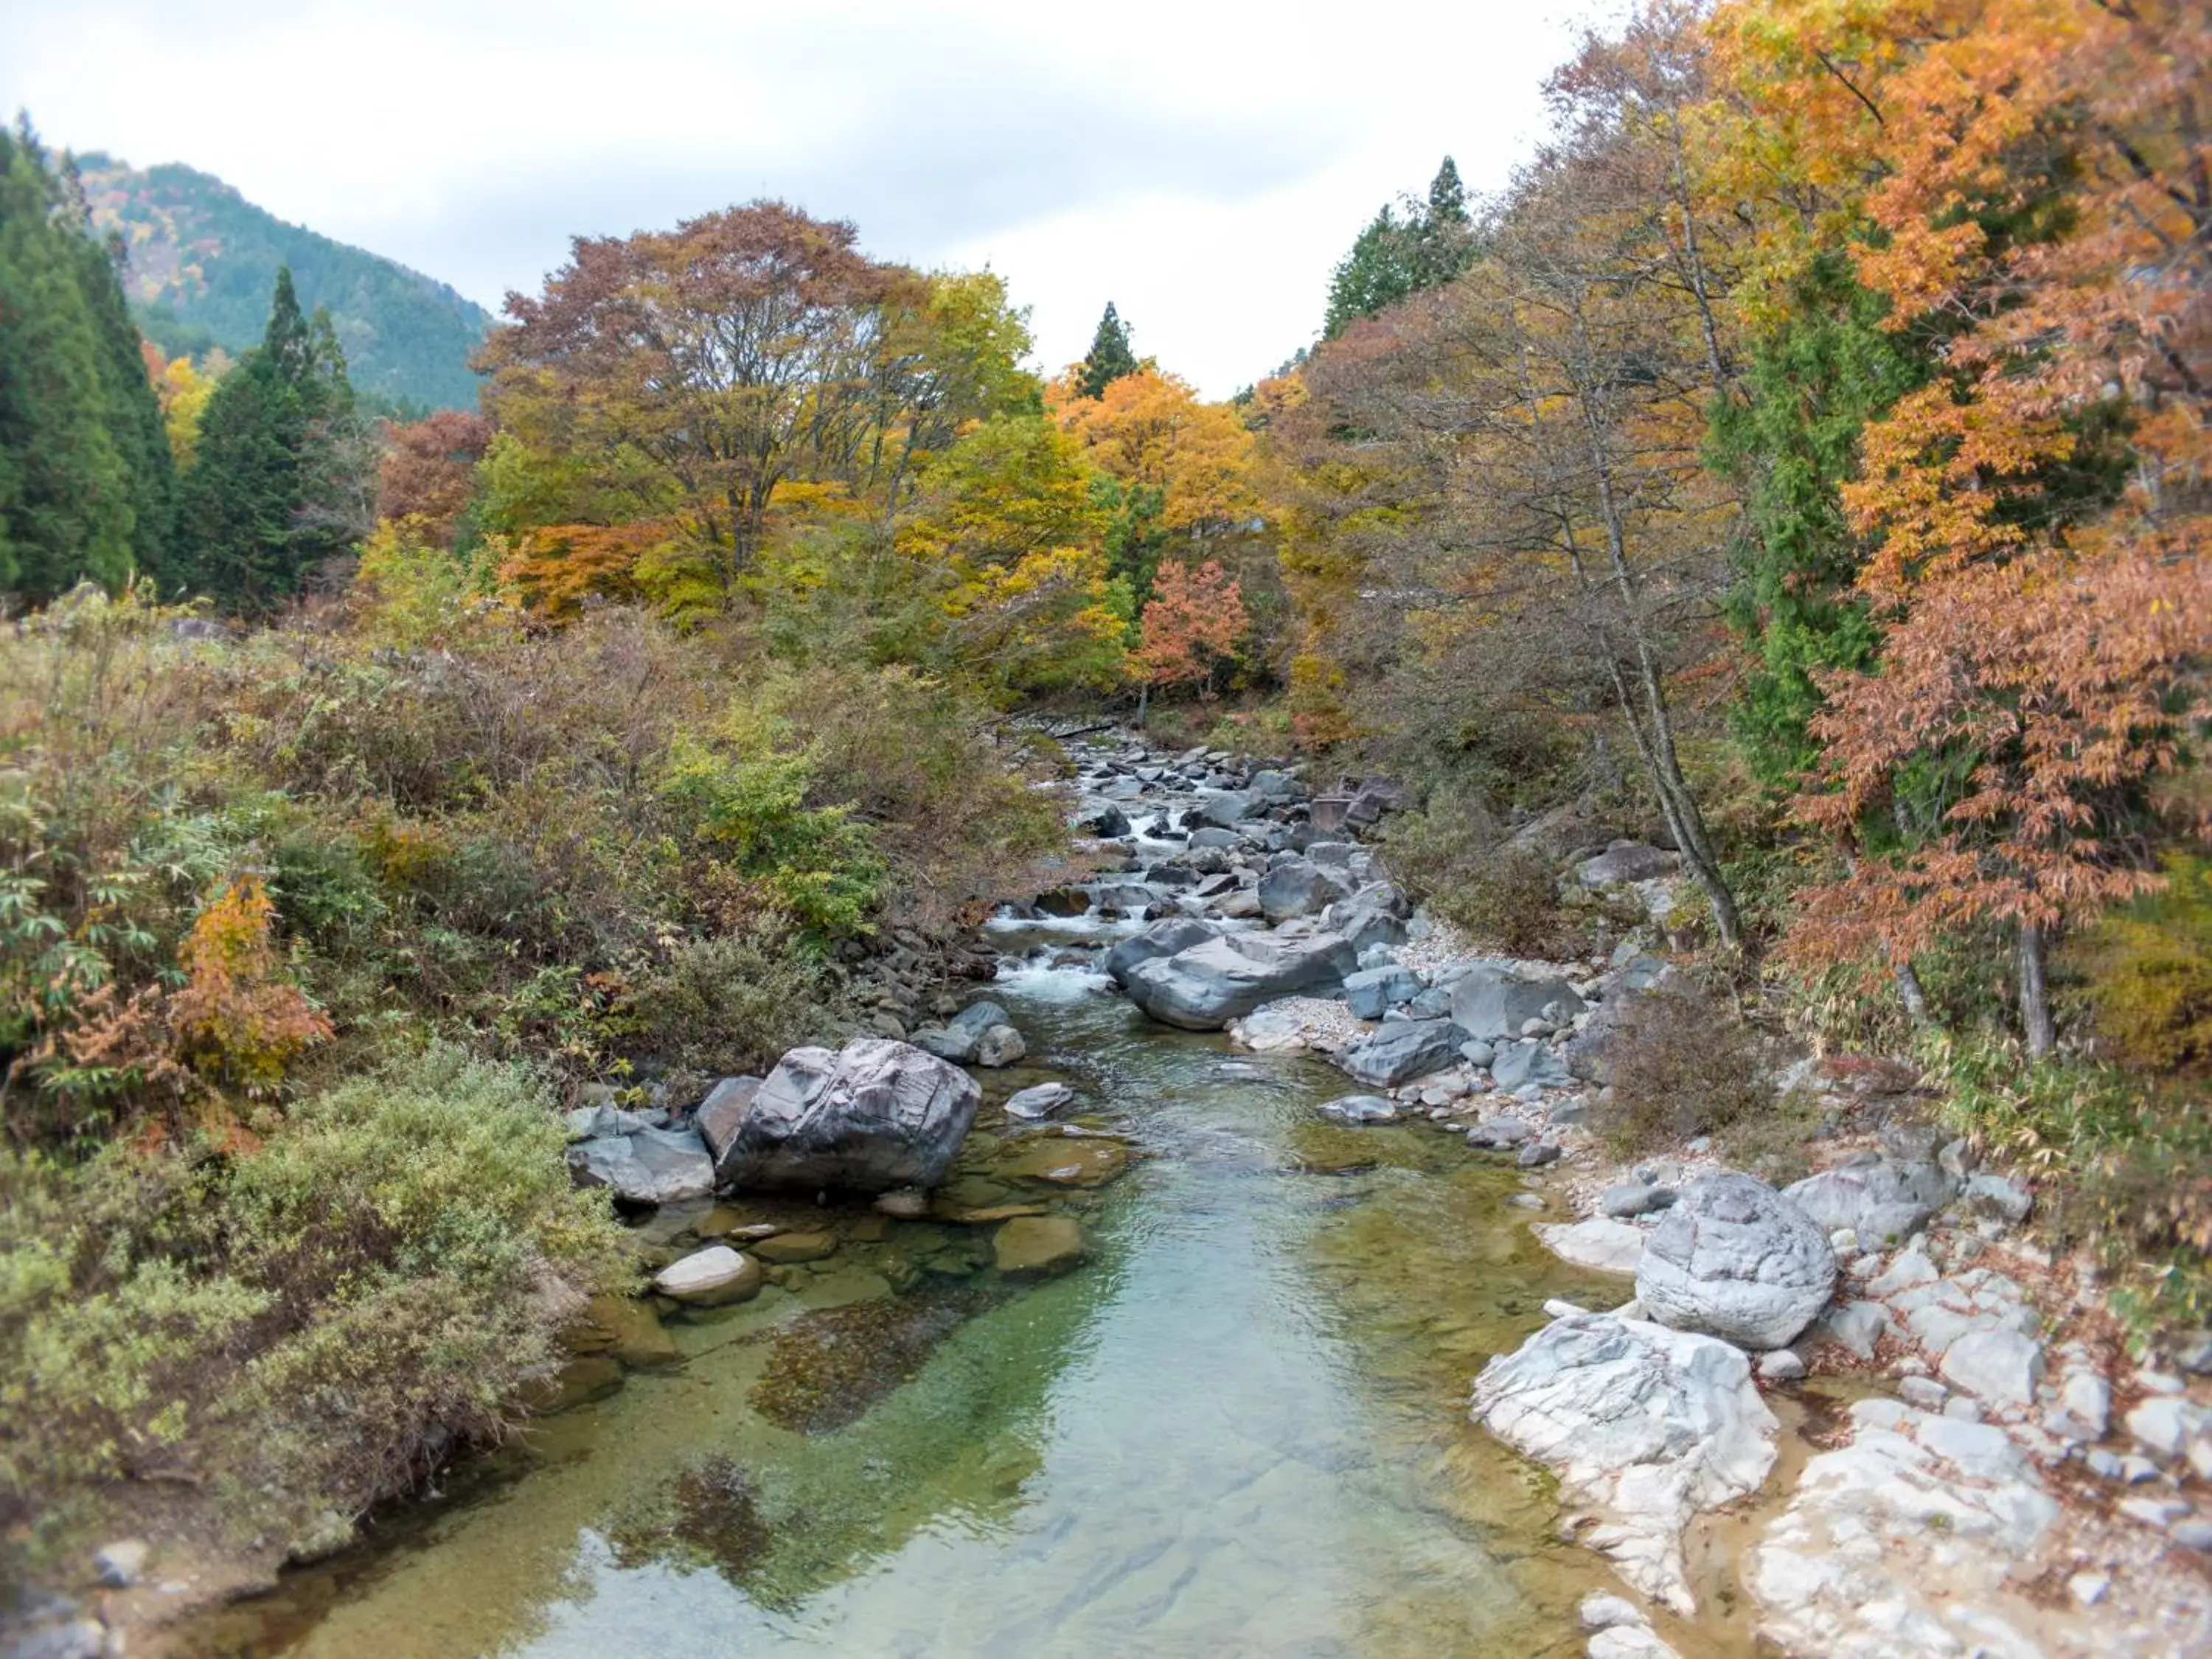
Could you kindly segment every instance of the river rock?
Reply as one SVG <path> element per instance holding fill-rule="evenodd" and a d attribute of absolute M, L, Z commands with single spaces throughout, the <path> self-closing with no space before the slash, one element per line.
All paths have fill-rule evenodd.
<path fill-rule="evenodd" d="M 1166 957 L 1139 963 L 1127 975 L 1127 989 L 1133 1002 L 1153 1018 L 1188 1030 L 1216 1030 L 1273 999 L 1299 993 L 1333 990 L 1354 967 L 1357 951 L 1340 936 L 1322 933 L 1294 939 L 1264 934 L 1227 934 Z"/>
<path fill-rule="evenodd" d="M 1535 971 L 1525 971 L 1512 963 L 1484 962 L 1473 964 L 1453 986 L 1453 1018 L 1474 1039 L 1519 1038 L 1523 1025 L 1554 1006 L 1570 1018 L 1588 1006 L 1564 978 Z"/>
<path fill-rule="evenodd" d="M 1116 942 L 1109 951 L 1103 963 L 1104 972 L 1117 985 L 1126 985 L 1129 973 L 1141 963 L 1166 957 L 1221 936 L 1219 927 L 1194 917 L 1173 916 L 1152 922 L 1136 933 Z"/>
<path fill-rule="evenodd" d="M 2016 1224 L 2025 1221 L 2032 1212 L 2034 1199 L 2029 1189 L 2019 1182 L 1990 1172 L 1978 1172 L 1967 1176 L 1960 1196 L 1967 1208 Z"/>
<path fill-rule="evenodd" d="M 695 1251 L 661 1270 L 653 1281 L 655 1291 L 686 1305 L 721 1306 L 749 1300 L 758 1293 L 764 1278 L 759 1263 L 726 1245 L 716 1244 Z"/>
<path fill-rule="evenodd" d="M 1193 817 L 1200 824 L 1226 830 L 1241 823 L 1254 811 L 1255 801 L 1249 793 L 1230 791 L 1210 794 L 1200 799 L 1192 811 Z"/>
<path fill-rule="evenodd" d="M 1350 894 L 1349 885 L 1335 874 L 1303 859 L 1288 859 L 1270 868 L 1260 881 L 1257 891 L 1262 914 L 1270 925 L 1317 914 Z"/>
<path fill-rule="evenodd" d="M 2002 1430 L 1922 1413 L 1895 1401 L 1872 1398 L 1852 1405 L 1850 1443 L 1815 1455 L 1801 1474 L 1789 1504 L 1746 1556 L 1744 1576 L 1759 1610 L 1759 1634 L 1786 1654 L 1872 1659 L 1894 1655 L 1986 1655 L 1991 1659 L 2026 1659 L 2042 1653 L 2056 1610 L 2031 1602 L 2018 1592 L 2058 1510 L 2032 1466 Z M 2065 1651 L 2103 1650 L 2076 1640 L 2064 1643 Z"/>
<path fill-rule="evenodd" d="M 1088 1253 L 1087 1241 L 1079 1222 L 1069 1217 L 1047 1215 L 1018 1218 L 1005 1222 L 992 1237 L 994 1263 L 999 1272 L 1010 1276 L 1045 1276 L 1065 1272 L 1079 1264 Z"/>
<path fill-rule="evenodd" d="M 1600 1195 L 1599 1206 L 1604 1216 L 1626 1220 L 1671 1206 L 1677 1194 L 1671 1188 L 1632 1181 L 1608 1187 Z"/>
<path fill-rule="evenodd" d="M 1475 1382 L 1474 1416 L 1507 1443 L 1556 1472 L 1565 1496 L 1600 1511 L 1600 1520 L 1580 1536 L 1611 1558 L 1629 1583 L 1680 1613 L 1695 1610 L 1682 1554 L 1681 1531 L 1692 1516 L 1758 1490 L 1774 1463 L 1777 1422 L 1759 1395 L 1747 1356 L 1723 1341 L 1610 1314 L 1584 1313 L 1557 1319 L 1512 1353 L 1492 1358 Z"/>
<path fill-rule="evenodd" d="M 787 1053 L 758 1091 L 722 1162 L 735 1185 L 774 1188 L 848 1188 L 868 1191 L 941 1182 L 973 1121 L 981 1096 L 974 1079 L 954 1066 L 906 1042 L 872 1036 L 855 1041 L 839 1052 L 805 1047 Z"/>
<path fill-rule="evenodd" d="M 1004 1109 L 1009 1116 L 1025 1121 L 1040 1121 L 1050 1117 L 1073 1103 L 1076 1094 L 1071 1086 L 1062 1082 L 1048 1082 L 1019 1091 L 1006 1100 Z"/>
<path fill-rule="evenodd" d="M 1087 1188 L 1103 1186 L 1119 1177 L 1127 1169 L 1129 1149 L 1118 1139 L 1105 1138 L 1065 1139 L 1052 1137 L 1030 1140 L 997 1164 L 997 1173 L 1008 1179 L 1043 1182 L 1051 1186 Z"/>
<path fill-rule="evenodd" d="M 632 1206 L 650 1206 L 683 1202 L 708 1196 L 716 1186 L 716 1165 L 702 1137 L 695 1131 L 641 1129 L 630 1134 L 585 1141 L 568 1147 L 567 1157 L 573 1181 L 580 1187 L 608 1187 L 618 1200 Z"/>
<path fill-rule="evenodd" d="M 1784 1193 L 1826 1231 L 1850 1228 L 1863 1243 L 1899 1243 L 1918 1231 L 1953 1196 L 1957 1183 L 1933 1162 L 1902 1162 L 1884 1158 L 1873 1163 L 1840 1166 L 1802 1180 L 1785 1188 Z"/>
<path fill-rule="evenodd" d="M 1446 1019 L 1426 1021 L 1400 1020 L 1385 1024 L 1338 1056 L 1337 1064 L 1352 1078 L 1371 1087 L 1389 1087 L 1443 1069 L 1455 1062 L 1458 1045 L 1464 1036 L 1454 1023 Z"/>
<path fill-rule="evenodd" d="M 750 1253 L 764 1262 L 777 1265 L 794 1265 L 821 1260 L 835 1253 L 839 1243 L 833 1234 L 824 1231 L 783 1231 L 753 1243 Z"/>
<path fill-rule="evenodd" d="M 1394 1005 L 1409 1002 L 1423 993 L 1419 976 L 1411 969 L 1393 964 L 1363 969 L 1346 976 L 1344 983 L 1346 1005 L 1357 1018 L 1370 1020 L 1378 1019 Z M 1449 999 L 1437 1012 L 1439 1015 L 1448 1011 Z"/>
<path fill-rule="evenodd" d="M 715 1163 L 715 1174 L 718 1185 L 729 1180 L 720 1165 L 763 1080 L 749 1075 L 722 1079 L 713 1086 L 695 1113 L 695 1123 Z"/>
<path fill-rule="evenodd" d="M 1674 1328 L 1703 1332 L 1759 1352 L 1785 1346 L 1826 1306 L 1838 1273 L 1833 1251 L 1823 1230 L 1791 1201 L 1750 1176 L 1724 1172 L 1687 1185 L 1653 1230 L 1638 1271 L 1638 1296 L 1654 1319 Z"/>
<path fill-rule="evenodd" d="M 1533 1084 L 1540 1088 L 1564 1088 L 1574 1085 L 1577 1079 L 1568 1072 L 1556 1050 L 1538 1037 L 1498 1042 L 1491 1069 L 1497 1087 L 1509 1092 Z"/>
<path fill-rule="evenodd" d="M 1324 1103 L 1317 1109 L 1322 1115 L 1348 1127 L 1395 1121 L 1398 1109 L 1389 1099 L 1376 1095 L 1353 1095 L 1343 1097 Z"/>
<path fill-rule="evenodd" d="M 981 1067 L 996 1069 L 1016 1064 L 1027 1055 L 1025 1042 L 1018 1030 L 1009 1024 L 998 1024 L 987 1028 L 976 1041 L 974 1063 Z"/>
<path fill-rule="evenodd" d="M 1534 1230 L 1540 1241 L 1551 1252 L 1570 1263 L 1602 1272 L 1629 1275 L 1635 1273 L 1644 1253 L 1648 1237 L 1644 1231 L 1620 1220 L 1594 1218 L 1571 1224 L 1538 1224 Z"/>
<path fill-rule="evenodd" d="M 1375 882 L 1331 905 L 1322 914 L 1322 927 L 1350 940 L 1356 951 L 1364 951 L 1376 945 L 1400 945 L 1408 939 L 1406 918 L 1412 914 L 1412 905 L 1400 889 L 1388 882 Z"/>
<path fill-rule="evenodd" d="M 1506 1150 L 1516 1146 L 1535 1134 L 1535 1126 L 1519 1117 L 1504 1115 L 1477 1123 L 1468 1130 L 1469 1145 L 1482 1150 Z"/>
<path fill-rule="evenodd" d="M 988 1039 L 1002 1028 L 1012 1030 L 1010 1016 L 1000 1005 L 986 1000 L 972 1005 L 941 1025 L 926 1027 L 913 1033 L 912 1045 L 941 1060 L 963 1065 L 980 1063 L 979 1055 Z M 997 1064 L 1012 1063 L 1005 1060 Z"/>

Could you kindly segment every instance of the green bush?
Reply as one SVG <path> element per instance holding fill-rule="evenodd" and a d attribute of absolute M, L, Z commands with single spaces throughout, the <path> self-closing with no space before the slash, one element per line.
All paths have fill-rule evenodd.
<path fill-rule="evenodd" d="M 1429 908 L 1481 945 L 1517 956 L 1536 957 L 1578 954 L 1583 945 L 1574 920 L 1560 903 L 1557 860 L 1540 848 L 1504 842 L 1494 820 L 1479 799 L 1463 791 L 1440 791 L 1422 811 L 1403 815 L 1390 823 L 1387 845 L 1392 870 Z"/>
<path fill-rule="evenodd" d="M 1595 1126 L 1618 1153 L 1627 1157 L 1703 1135 L 1743 1136 L 1769 1158 L 1788 1148 L 1774 1145 L 1772 1128 L 1778 1112 L 1775 1093 L 1765 1073 L 1760 1039 L 1732 997 L 1676 974 L 1628 1000 L 1608 1051 L 1610 1097 L 1595 1113 Z"/>
<path fill-rule="evenodd" d="M 2074 942 L 2064 955 L 2067 966 L 2087 980 L 2081 997 L 2089 1006 L 2096 1034 L 2119 1060 L 2148 1073 L 2212 1069 L 2212 859 L 2174 854 L 2165 860 L 2165 890 L 2114 910 Z"/>
<path fill-rule="evenodd" d="M 834 1036 L 842 1012 L 834 980 L 820 960 L 787 933 L 765 921 L 741 933 L 688 941 L 673 951 L 634 994 L 637 1046 L 647 1054 L 712 1075 L 763 1071 L 791 1048 Z"/>
<path fill-rule="evenodd" d="M 563 1130 L 545 1092 L 526 1071 L 438 1044 L 302 1101 L 261 1145 L 228 1155 L 113 1144 L 82 1165 L 26 1153 L 0 1157 L 0 1474 L 6 1510 L 20 1522 L 63 1515 L 88 1483 L 137 1478 L 184 1479 L 221 1494 L 239 1526 L 303 1527 L 327 1509 L 349 1516 L 406 1486 L 453 1447 L 495 1432 L 526 1382 L 554 1363 L 557 1333 L 586 1292 L 628 1280 L 633 1259 L 603 1195 L 572 1190 L 562 1157 Z"/>

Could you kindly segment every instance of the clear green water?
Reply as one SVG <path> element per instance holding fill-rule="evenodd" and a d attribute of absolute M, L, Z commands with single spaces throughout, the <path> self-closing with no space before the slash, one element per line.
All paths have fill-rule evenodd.
<path fill-rule="evenodd" d="M 1047 1196 L 1084 1217 L 1097 1255 L 1072 1276 L 988 1298 L 854 1422 L 804 1434 L 764 1419 L 749 1398 L 775 1350 L 773 1333 L 811 1307 L 940 1294 L 986 1230 L 905 1225 L 879 1242 L 848 1237 L 836 1256 L 745 1307 L 674 1329 L 690 1358 L 678 1371 L 632 1376 L 619 1394 L 540 1424 L 444 1494 L 380 1525 L 380 1540 L 210 1622 L 193 1644 L 205 1655 L 574 1656 L 778 1655 L 1579 1655 L 1572 1604 L 1604 1577 L 1590 1558 L 1551 1539 L 1556 1507 L 1539 1478 L 1467 1422 L 1468 1383 L 1486 1358 L 1540 1325 L 1546 1296 L 1619 1300 L 1618 1281 L 1593 1280 L 1545 1255 L 1504 1200 L 1521 1182 L 1453 1139 L 1419 1127 L 1340 1130 L 1312 1112 L 1344 1082 L 1310 1059 L 1235 1056 L 1220 1039 L 1165 1032 L 1071 973 L 1036 973 L 1001 985 L 1039 1063 L 991 1092 L 1058 1074 L 1079 1086 L 1085 1121 L 1127 1132 L 1146 1153 L 1121 1181 L 1095 1194 Z M 750 1483 L 751 1510 L 699 1516 L 671 1537 L 687 1474 L 712 1456 Z M 987 1103 L 977 1157 L 1006 1127 Z"/>

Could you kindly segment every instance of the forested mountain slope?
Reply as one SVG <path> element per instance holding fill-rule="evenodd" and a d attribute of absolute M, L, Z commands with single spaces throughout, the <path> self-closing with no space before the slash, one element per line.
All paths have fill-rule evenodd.
<path fill-rule="evenodd" d="M 260 340 L 276 269 L 289 265 L 304 308 L 326 307 L 335 323 L 355 386 L 378 399 L 435 409 L 474 407 L 477 385 L 467 360 L 490 327 L 488 313 L 450 288 L 390 260 L 277 219 L 214 176 L 177 163 L 137 169 L 101 153 L 78 158 L 96 228 L 123 232 L 128 243 L 128 295 L 145 331 L 170 356 L 202 351 L 212 344 L 236 353 Z"/>

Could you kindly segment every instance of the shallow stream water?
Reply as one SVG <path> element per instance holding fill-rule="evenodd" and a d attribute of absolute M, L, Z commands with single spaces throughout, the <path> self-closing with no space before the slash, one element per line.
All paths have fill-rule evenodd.
<path fill-rule="evenodd" d="M 876 1655 L 1579 1656 L 1575 1601 L 1608 1580 L 1595 1559 L 1556 1540 L 1557 1504 L 1542 1478 L 1467 1421 L 1468 1382 L 1486 1358 L 1541 1325 L 1547 1296 L 1611 1305 L 1626 1289 L 1554 1261 L 1528 1235 L 1516 1172 L 1419 1125 L 1340 1129 L 1313 1111 L 1346 1081 L 1310 1057 L 1237 1055 L 1222 1039 L 1164 1030 L 1079 969 L 1012 968 L 994 991 L 1030 1039 L 1031 1063 L 991 1082 L 974 1153 L 1010 1144 L 998 1101 L 1020 1084 L 1060 1076 L 1078 1088 L 1077 1121 L 1128 1136 L 1139 1155 L 1121 1179 L 1094 1191 L 1017 1191 L 1083 1217 L 1095 1255 L 1070 1275 L 1030 1286 L 994 1284 L 983 1228 L 881 1222 L 860 1210 L 829 1213 L 840 1249 L 749 1304 L 671 1327 L 688 1361 L 538 1425 L 434 1498 L 379 1523 L 374 1542 L 216 1618 L 194 1634 L 198 1654 L 427 1659 L 474 1653 L 552 1659 L 827 1653 Z M 792 1427 L 793 1355 L 776 1334 L 841 1304 L 896 1331 L 838 1408 Z"/>

